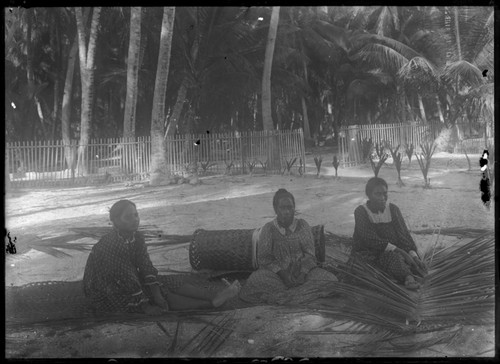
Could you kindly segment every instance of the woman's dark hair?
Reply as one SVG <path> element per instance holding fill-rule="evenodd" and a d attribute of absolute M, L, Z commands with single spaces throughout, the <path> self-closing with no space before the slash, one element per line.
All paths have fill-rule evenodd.
<path fill-rule="evenodd" d="M 369 196 L 377 186 L 386 186 L 384 187 L 388 188 L 388 186 L 385 180 L 381 178 L 377 177 L 371 177 L 373 178 L 369 179 L 366 185 L 365 190 L 366 195 Z"/>
<path fill-rule="evenodd" d="M 280 199 L 285 198 L 290 198 L 292 201 L 295 208 L 295 202 L 294 197 L 290 192 L 285 189 L 279 189 L 275 194 L 273 198 L 273 207 L 276 212 Z"/>
<path fill-rule="evenodd" d="M 130 205 L 136 207 L 135 203 L 129 200 L 121 200 L 112 205 L 109 212 L 110 220 L 113 222 L 118 219 L 126 208 Z"/>
<path fill-rule="evenodd" d="M 484 154 L 487 154 L 489 159 L 489 151 L 485 149 L 485 151 L 484 149 L 481 157 L 482 159 L 484 156 Z"/>

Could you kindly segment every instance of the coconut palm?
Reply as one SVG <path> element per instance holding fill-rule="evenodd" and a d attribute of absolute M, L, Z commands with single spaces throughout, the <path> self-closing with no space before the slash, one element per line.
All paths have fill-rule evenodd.
<path fill-rule="evenodd" d="M 410 100 L 416 98 L 420 112 L 420 118 L 425 122 L 427 122 L 426 104 L 428 109 L 437 105 L 438 114 L 441 122 L 444 123 L 444 118 L 441 106 L 441 102 L 440 98 L 444 90 L 440 82 L 439 77 L 444 68 L 446 55 L 445 52 L 443 29 L 435 26 L 432 21 L 436 13 L 417 7 L 402 12 L 402 24 L 400 30 L 394 36 L 417 51 L 419 55 L 409 60 L 398 72 L 398 79 L 406 90 Z"/>
<path fill-rule="evenodd" d="M 175 7 L 164 7 L 161 35 L 160 51 L 158 57 L 157 76 L 155 86 L 151 127 L 151 172 L 150 185 L 156 185 L 161 184 L 164 180 L 167 174 L 166 165 L 166 154 L 164 138 L 165 93 L 166 93 L 169 69 L 171 45 L 172 41 L 175 13 Z"/>
<path fill-rule="evenodd" d="M 252 29 L 253 24 L 250 20 L 259 9 L 251 9 L 232 7 L 218 8 L 202 7 L 180 8 L 176 17 L 176 28 L 189 30 L 180 34 L 174 33 L 172 52 L 172 78 L 173 86 L 167 96 L 172 106 L 168 121 L 166 134 L 171 135 L 177 130 L 189 133 L 202 128 L 200 131 L 213 130 L 228 124 L 231 117 L 235 123 L 240 124 L 241 116 L 245 111 L 248 98 L 258 90 L 259 82 L 253 61 L 258 59 L 255 55 L 263 56 L 259 52 L 262 47 L 256 44 L 255 33 L 262 33 L 261 29 Z M 193 123 L 184 120 L 182 113 L 190 110 L 194 114 Z"/>
<path fill-rule="evenodd" d="M 111 13 L 103 19 L 99 53 L 96 60 L 96 109 L 95 122 L 100 125 L 99 131 L 100 137 L 115 137 L 117 132 L 123 136 L 125 111 L 127 102 L 127 88 L 128 54 L 130 43 L 130 8 L 126 7 L 105 9 Z M 158 35 L 161 31 L 162 13 L 155 8 L 142 8 L 141 15 L 141 34 L 140 45 L 137 57 L 138 66 L 135 119 L 142 122 L 135 122 L 135 135 L 144 136 L 150 134 L 150 124 L 153 94 L 154 90 L 151 86 L 155 81 L 155 71 L 158 58 L 159 39 Z"/>
<path fill-rule="evenodd" d="M 32 139 L 47 139 L 51 133 L 50 125 L 55 123 L 51 116 L 54 93 L 54 82 L 57 78 L 57 72 L 54 68 L 56 60 L 55 39 L 53 43 L 53 48 L 45 46 L 46 40 L 50 38 L 50 33 L 55 30 L 49 26 L 53 13 L 43 8 L 19 9 L 5 9 L 6 27 L 5 37 L 6 83 L 6 112 L 7 130 L 14 132 L 19 139 L 27 136 Z M 26 136 L 25 131 L 29 131 Z"/>
<path fill-rule="evenodd" d="M 491 79 L 483 77 L 482 71 L 486 69 L 493 77 L 493 9 L 489 7 L 467 7 L 447 7 L 439 9 L 437 20 L 446 29 L 446 46 L 447 54 L 446 65 L 442 75 L 442 79 L 448 94 L 447 102 L 449 108 L 447 121 L 449 129 L 455 125 L 456 121 L 466 113 L 472 113 L 467 108 L 474 104 L 479 105 L 484 103 L 489 98 L 488 93 L 482 94 L 483 86 L 489 83 Z M 466 102 L 467 99 L 485 100 L 476 102 Z"/>
<path fill-rule="evenodd" d="M 90 137 L 90 129 L 93 116 L 94 82 L 94 68 L 97 38 L 101 12 L 101 7 L 96 7 L 92 9 L 92 20 L 89 32 L 85 26 L 82 8 L 78 7 L 75 10 L 78 35 L 80 70 L 82 89 L 81 114 L 77 169 L 79 174 L 85 175 L 87 172 L 86 150 Z M 89 35 L 87 44 L 87 34 Z"/>
<path fill-rule="evenodd" d="M 124 138 L 135 138 L 136 109 L 138 86 L 138 77 L 140 65 L 141 33 L 141 17 L 142 7 L 131 7 L 130 26 L 130 32 L 128 58 L 127 65 L 128 65 L 127 76 L 127 91 L 124 116 L 124 121 L 123 134 Z"/>
<path fill-rule="evenodd" d="M 344 46 L 343 31 L 323 20 L 321 14 L 313 7 L 284 7 L 276 52 L 275 68 L 277 73 L 275 84 L 280 85 L 285 94 L 286 106 L 282 110 L 293 110 L 298 114 L 302 114 L 304 136 L 307 140 L 311 138 L 311 130 L 321 128 L 321 124 L 312 120 L 322 120 L 324 112 L 321 96 L 330 89 L 330 81 L 331 77 L 329 64 L 334 64 L 339 58 Z M 316 114 L 316 117 L 310 119 L 308 114 Z"/>
<path fill-rule="evenodd" d="M 262 108 L 263 124 L 264 130 L 273 130 L 274 126 L 271 114 L 271 72 L 273 60 L 274 50 L 276 40 L 279 18 L 280 6 L 276 7 L 273 7 L 271 16 L 266 48 L 262 81 Z"/>

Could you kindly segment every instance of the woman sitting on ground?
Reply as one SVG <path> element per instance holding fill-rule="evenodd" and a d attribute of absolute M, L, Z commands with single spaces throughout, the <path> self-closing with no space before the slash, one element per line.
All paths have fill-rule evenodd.
<path fill-rule="evenodd" d="M 140 220 L 134 203 L 128 200 L 120 200 L 110 208 L 110 219 L 114 227 L 113 231 L 106 235 L 93 247 L 86 264 L 83 281 L 85 296 L 90 299 L 94 309 L 99 312 L 141 312 L 152 315 L 157 315 L 169 309 L 175 310 L 198 309 L 219 307 L 229 299 L 237 295 L 241 285 L 236 281 L 211 299 L 212 295 L 208 291 L 186 284 L 172 292 L 161 286 L 157 279 L 158 272 L 151 262 L 143 235 L 137 231 Z"/>
<path fill-rule="evenodd" d="M 274 220 L 264 225 L 260 232 L 257 248 L 257 258 L 259 269 L 251 274 L 240 293 L 240 298 L 246 302 L 255 303 L 279 303 L 286 300 L 284 293 L 293 287 L 306 286 L 314 281 L 317 283 L 337 281 L 336 277 L 331 273 L 318 267 L 316 259 L 313 235 L 310 227 L 304 219 L 295 219 L 295 203 L 294 196 L 285 189 L 279 189 L 274 196 L 273 206 L 277 216 Z"/>
<path fill-rule="evenodd" d="M 391 203 L 387 207 L 388 186 L 385 180 L 374 176 L 367 183 L 365 189 L 368 200 L 366 204 L 358 206 L 354 211 L 355 225 L 352 257 L 357 257 L 364 261 L 379 267 L 398 282 L 403 284 L 409 289 L 415 290 L 419 288 L 419 284 L 415 279 L 413 273 L 422 276 L 426 274 L 425 266 L 418 256 L 416 245 L 408 230 L 400 210 L 397 206 Z"/>

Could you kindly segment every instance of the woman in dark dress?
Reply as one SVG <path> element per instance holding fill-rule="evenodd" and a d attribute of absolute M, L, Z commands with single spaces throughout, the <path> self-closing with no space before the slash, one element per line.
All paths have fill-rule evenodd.
<path fill-rule="evenodd" d="M 137 231 L 140 220 L 134 203 L 128 200 L 121 200 L 114 204 L 110 210 L 110 218 L 114 228 L 112 232 L 106 235 L 93 247 L 86 264 L 83 281 L 85 295 L 91 302 L 94 309 L 99 312 L 140 312 L 152 315 L 157 315 L 169 309 L 176 310 L 212 308 L 220 306 L 225 302 L 239 293 L 240 285 L 238 280 L 212 298 L 212 294 L 205 290 L 185 284 L 171 292 L 165 287 L 161 287 L 157 279 L 158 272 L 151 262 L 143 236 Z"/>
<path fill-rule="evenodd" d="M 400 210 L 397 206 L 391 203 L 387 204 L 387 182 L 381 178 L 375 177 L 368 181 L 365 190 L 368 200 L 366 204 L 358 206 L 354 212 L 355 223 L 354 240 L 352 252 L 352 256 L 379 267 L 398 282 L 403 284 L 409 289 L 415 290 L 420 287 L 414 277 L 414 273 L 421 276 L 426 273 L 426 268 L 417 253 L 417 247 L 407 228 Z"/>

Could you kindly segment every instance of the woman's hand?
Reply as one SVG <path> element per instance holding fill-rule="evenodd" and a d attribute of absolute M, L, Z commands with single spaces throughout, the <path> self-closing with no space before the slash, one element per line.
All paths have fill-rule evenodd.
<path fill-rule="evenodd" d="M 413 259 L 415 265 L 415 269 L 421 277 L 424 277 L 428 272 L 427 268 L 424 262 L 421 261 L 418 256 L 414 256 Z"/>
<path fill-rule="evenodd" d="M 406 263 L 412 267 L 416 265 L 412 257 L 405 251 L 399 248 L 397 248 L 393 251 L 401 255 Z"/>
<path fill-rule="evenodd" d="M 405 262 L 416 272 L 422 277 L 424 277 L 427 273 L 427 268 L 426 268 L 424 263 L 420 261 L 420 260 L 416 254 L 413 258 L 410 254 L 399 248 L 395 248 L 395 252 L 399 253 L 404 259 Z"/>
<path fill-rule="evenodd" d="M 288 289 L 294 286 L 294 282 L 292 281 L 292 277 L 291 273 L 289 269 L 284 269 L 286 270 L 281 270 L 277 272 L 278 275 Z"/>
<path fill-rule="evenodd" d="M 298 286 L 304 284 L 306 279 L 307 274 L 303 272 L 301 272 L 296 276 L 292 278 L 292 282 L 294 283 L 294 286 Z"/>

